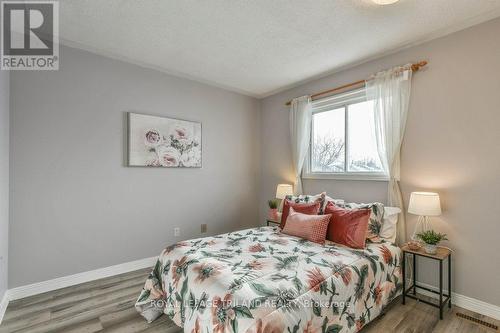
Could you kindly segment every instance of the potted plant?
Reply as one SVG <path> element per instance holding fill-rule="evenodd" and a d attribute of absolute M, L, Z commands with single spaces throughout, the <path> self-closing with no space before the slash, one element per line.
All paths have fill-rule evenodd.
<path fill-rule="evenodd" d="M 437 244 L 442 241 L 444 240 L 448 240 L 446 236 L 446 234 L 437 233 L 433 230 L 427 230 L 417 234 L 417 237 L 423 241 L 424 243 L 425 252 L 429 254 L 435 254 L 437 251 Z"/>
<path fill-rule="evenodd" d="M 275 200 L 269 200 L 268 203 L 270 209 L 269 210 L 268 218 L 273 221 L 277 221 L 278 219 L 278 201 L 274 199 Z"/>

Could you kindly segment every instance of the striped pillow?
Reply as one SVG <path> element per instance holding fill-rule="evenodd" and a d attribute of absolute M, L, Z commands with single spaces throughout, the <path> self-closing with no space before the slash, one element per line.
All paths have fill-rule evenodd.
<path fill-rule="evenodd" d="M 323 192 L 315 195 L 300 195 L 296 196 L 290 195 L 286 195 L 285 199 L 296 204 L 301 203 L 319 203 L 320 206 L 318 214 L 319 215 L 323 214 L 327 204 L 331 202 L 335 203 L 336 205 L 340 204 L 344 204 L 344 200 L 340 199 L 334 199 L 325 194 L 327 192 Z M 286 201 L 282 200 L 282 205 Z"/>
<path fill-rule="evenodd" d="M 281 231 L 285 234 L 302 238 L 316 243 L 323 244 L 325 243 L 326 235 L 331 216 L 330 214 L 326 215 L 309 215 L 296 212 L 291 206 L 290 211 L 283 230 Z"/>

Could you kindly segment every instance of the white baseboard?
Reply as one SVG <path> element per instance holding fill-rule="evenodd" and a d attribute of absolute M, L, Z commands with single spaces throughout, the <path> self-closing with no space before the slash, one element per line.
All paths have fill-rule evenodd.
<path fill-rule="evenodd" d="M 8 297 L 8 291 L 5 291 L 4 295 L 3 295 L 1 300 L 0 303 L 0 324 L 1 324 L 3 317 L 7 308 L 9 302 Z"/>
<path fill-rule="evenodd" d="M 466 296 L 452 292 L 451 296 L 452 304 L 471 311 L 490 317 L 495 319 L 500 320 L 500 306 L 494 305 Z M 439 295 L 433 293 L 422 289 L 418 289 L 418 293 L 427 296 L 438 299 Z M 422 283 L 417 281 L 417 284 L 430 289 L 437 291 L 440 289 L 430 284 Z M 447 294 L 449 290 L 444 290 L 444 293 Z"/>
<path fill-rule="evenodd" d="M 154 266 L 158 257 L 151 257 L 143 259 L 107 267 L 58 278 L 15 288 L 7 290 L 0 304 L 0 324 L 1 322 L 9 301 L 15 300 L 39 294 L 92 281 L 138 270 Z"/>
<path fill-rule="evenodd" d="M 153 267 L 158 257 L 152 257 L 116 265 L 85 272 L 32 284 L 11 289 L 8 290 L 8 297 L 9 301 L 23 298 L 75 285 L 96 280 L 130 272 L 144 268 Z"/>

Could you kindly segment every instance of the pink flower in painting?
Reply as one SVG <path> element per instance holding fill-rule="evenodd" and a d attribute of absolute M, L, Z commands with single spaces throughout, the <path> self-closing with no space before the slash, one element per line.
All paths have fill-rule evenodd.
<path fill-rule="evenodd" d="M 179 166 L 180 158 L 180 154 L 178 150 L 172 147 L 159 147 L 157 150 L 158 158 L 160 165 L 166 167 L 175 167 Z"/>
<path fill-rule="evenodd" d="M 173 131 L 172 134 L 173 138 L 179 141 L 180 144 L 186 145 L 190 144 L 192 141 L 192 135 L 190 131 L 186 128 L 181 126 L 176 126 Z"/>
<path fill-rule="evenodd" d="M 162 138 L 162 137 L 159 131 L 154 129 L 149 129 L 145 134 L 145 142 L 146 146 L 151 147 L 155 147 L 161 144 Z"/>
<path fill-rule="evenodd" d="M 178 127 L 175 130 L 176 134 L 176 138 L 179 139 L 187 139 L 188 135 L 186 128 Z"/>

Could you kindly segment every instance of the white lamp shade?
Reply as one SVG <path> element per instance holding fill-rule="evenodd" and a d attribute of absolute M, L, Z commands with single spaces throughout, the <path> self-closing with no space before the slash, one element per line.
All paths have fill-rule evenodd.
<path fill-rule="evenodd" d="M 437 216 L 441 215 L 440 199 L 438 193 L 429 192 L 412 192 L 410 198 L 408 209 L 408 212 L 415 215 L 424 216 Z"/>
<path fill-rule="evenodd" d="M 278 184 L 276 192 L 276 198 L 279 199 L 283 199 L 288 195 L 292 195 L 293 193 L 293 186 L 289 184 Z"/>

